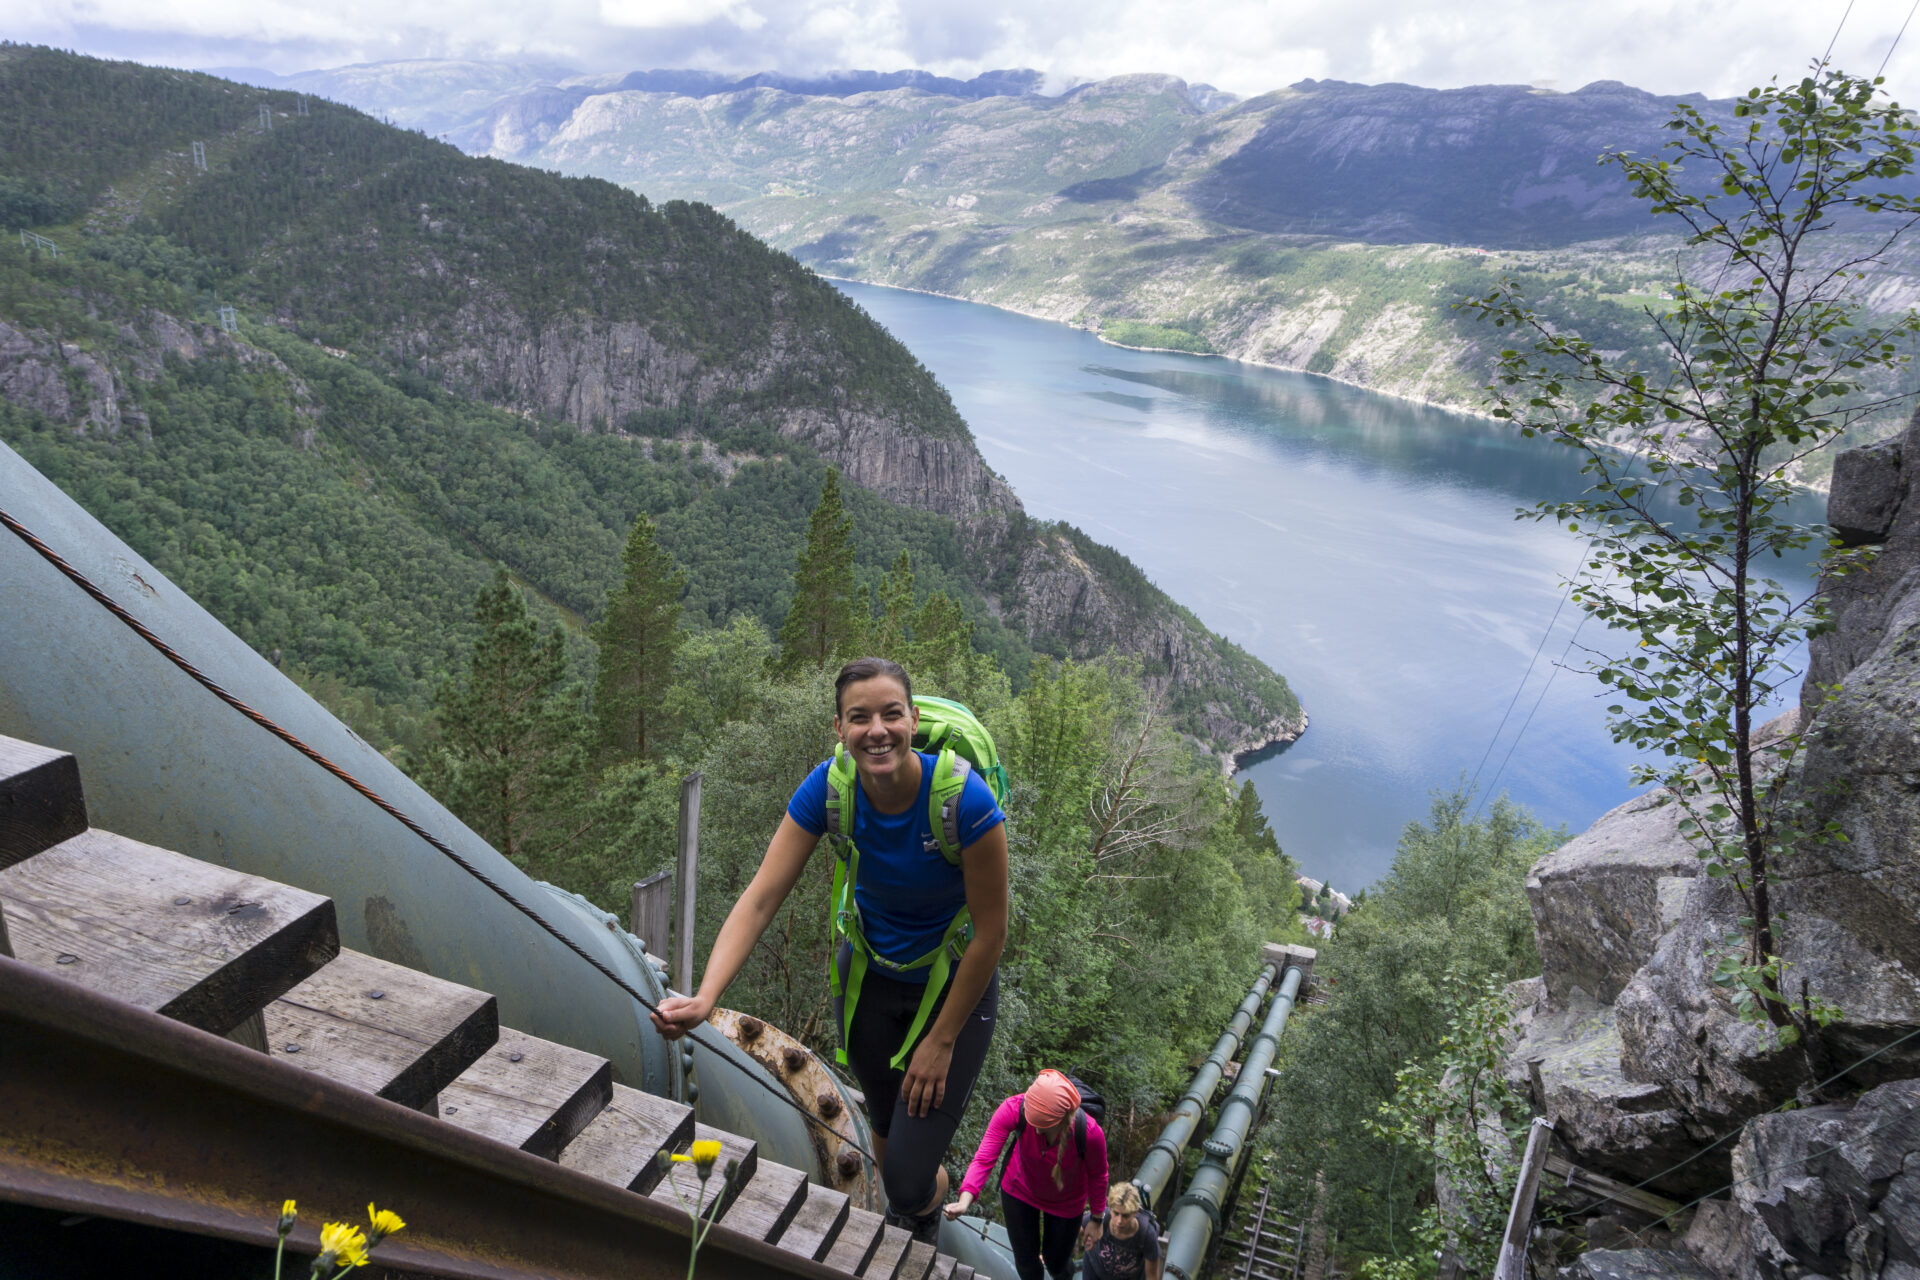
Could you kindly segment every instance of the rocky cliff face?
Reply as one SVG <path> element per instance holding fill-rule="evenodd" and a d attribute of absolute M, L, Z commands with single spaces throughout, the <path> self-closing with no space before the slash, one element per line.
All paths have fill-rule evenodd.
<path fill-rule="evenodd" d="M 1734 1200 L 1703 1207 L 1689 1241 L 1699 1262 L 1721 1276 L 1920 1276 L 1920 1240 L 1903 1169 L 1920 1166 L 1920 1124 L 1881 1126 L 1920 1075 L 1920 1032 L 1920 465 L 1920 415 L 1900 437 L 1843 455 L 1836 469 L 1829 519 L 1845 542 L 1879 549 L 1870 568 L 1827 583 L 1835 628 L 1814 640 L 1802 709 L 1807 747 L 1778 785 L 1808 808 L 1811 829 L 1835 821 L 1848 839 L 1805 843 L 1778 867 L 1774 884 L 1789 998 L 1805 992 L 1842 1008 L 1844 1019 L 1804 1044 L 1785 1048 L 1737 1016 L 1711 977 L 1707 946 L 1737 927 L 1745 908 L 1725 881 L 1693 875 L 1691 850 L 1677 828 L 1677 807 L 1653 793 L 1619 808 L 1537 866 L 1528 880 L 1546 973 L 1523 987 L 1522 1031 L 1509 1065 L 1580 1161 L 1688 1199 L 1739 1178 Z M 1820 1100 L 1872 1088 L 1855 1104 L 1764 1116 L 1784 1102 Z M 1845 1070 L 1823 1094 L 1809 1088 Z M 1654 1274 L 1611 1260 L 1621 1274 Z"/>

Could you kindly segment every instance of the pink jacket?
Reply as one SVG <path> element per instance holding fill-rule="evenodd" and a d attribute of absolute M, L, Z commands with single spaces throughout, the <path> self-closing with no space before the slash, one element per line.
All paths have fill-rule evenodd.
<path fill-rule="evenodd" d="M 1084 1207 L 1097 1215 L 1106 1208 L 1109 1175 L 1106 1138 L 1098 1122 L 1086 1116 L 1086 1152 L 1083 1164 L 1072 1135 L 1057 1150 L 1043 1140 L 1040 1131 L 1029 1123 L 1021 1132 L 1003 1182 L 1003 1189 L 1020 1201 L 1058 1217 L 1078 1217 Z M 1018 1119 L 1023 1096 L 1017 1094 L 1004 1100 L 994 1113 L 959 1189 L 977 1200 L 998 1163 Z M 1056 1165 L 1062 1166 L 1063 1186 L 1056 1188 L 1052 1174 Z"/>

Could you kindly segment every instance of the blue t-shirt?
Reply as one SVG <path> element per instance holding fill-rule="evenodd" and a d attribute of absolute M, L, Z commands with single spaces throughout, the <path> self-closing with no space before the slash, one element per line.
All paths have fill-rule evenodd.
<path fill-rule="evenodd" d="M 893 815 L 877 813 L 857 784 L 852 840 L 860 852 L 856 898 L 866 939 L 875 954 L 895 963 L 910 963 L 936 948 L 966 899 L 962 869 L 946 862 L 929 822 L 928 804 L 936 756 L 917 752 L 923 765 L 919 798 L 904 812 Z M 960 845 L 965 849 L 1005 820 L 988 784 L 975 772 L 969 772 L 959 802 Z M 793 795 L 787 811 L 797 824 L 816 836 L 827 831 L 828 760 L 812 770 Z M 900 981 L 924 984 L 930 971 L 925 968 L 889 974 Z"/>

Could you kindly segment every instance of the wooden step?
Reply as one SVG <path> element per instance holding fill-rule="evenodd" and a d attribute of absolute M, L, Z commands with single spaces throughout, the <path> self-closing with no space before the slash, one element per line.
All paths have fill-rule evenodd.
<path fill-rule="evenodd" d="M 415 1109 L 423 1109 L 499 1040 L 497 1005 L 494 996 L 351 950 L 342 950 L 336 959 L 263 1010 L 266 1049 L 273 1057 Z"/>
<path fill-rule="evenodd" d="M 935 1259 L 939 1256 L 935 1245 L 919 1241 L 914 1241 L 910 1244 L 895 1280 L 927 1280 Z"/>
<path fill-rule="evenodd" d="M 558 1163 L 644 1195 L 652 1191 L 662 1176 L 658 1155 L 682 1149 L 694 1138 L 693 1108 L 614 1083 L 611 1102 L 561 1151 Z"/>
<path fill-rule="evenodd" d="M 975 1272 L 971 1266 L 959 1262 L 953 1269 L 951 1280 L 973 1280 Z"/>
<path fill-rule="evenodd" d="M 769 1243 L 779 1243 L 811 1192 L 806 1177 L 801 1171 L 766 1160 L 759 1160 L 752 1178 L 742 1187 L 721 1219 L 723 1225 Z"/>
<path fill-rule="evenodd" d="M 88 822 L 77 763 L 71 754 L 0 735 L 0 868 L 11 866 L 86 831 Z"/>
<path fill-rule="evenodd" d="M 742 1190 L 755 1176 L 758 1163 L 757 1144 L 750 1140 L 696 1123 L 692 1140 L 719 1140 L 723 1151 L 703 1191 L 695 1167 L 687 1163 L 674 1163 L 649 1193 L 650 1198 L 672 1207 L 687 1209 L 700 1204 L 702 1215 L 725 1216 Z M 731 1184 L 724 1183 L 721 1176 L 730 1160 L 736 1162 L 735 1176 Z"/>
<path fill-rule="evenodd" d="M 914 1242 L 907 1232 L 897 1227 L 883 1224 L 880 1239 L 871 1259 L 859 1274 L 863 1280 L 895 1280 L 903 1270 L 903 1265 L 910 1247 Z"/>
<path fill-rule="evenodd" d="M 957 1273 L 957 1259 L 950 1255 L 938 1254 L 935 1258 L 927 1276 L 927 1280 L 955 1280 Z"/>
<path fill-rule="evenodd" d="M 15 957 L 96 991 L 223 1036 L 334 959 L 340 949 L 333 903 L 325 897 L 97 830 L 89 830 L 0 871 L 0 898 Z"/>
<path fill-rule="evenodd" d="M 844 1193 L 816 1184 L 809 1184 L 804 1202 L 778 1242 L 781 1248 L 816 1261 L 824 1260 L 836 1242 L 849 1216 L 850 1200 Z"/>
<path fill-rule="evenodd" d="M 611 1065 L 606 1059 L 503 1027 L 496 1043 L 439 1094 L 439 1117 L 456 1125 L 548 1159 L 554 1159 L 612 1099 Z"/>
<path fill-rule="evenodd" d="M 824 1260 L 828 1266 L 851 1275 L 861 1275 L 869 1265 L 882 1239 L 884 1220 L 881 1214 L 850 1206 L 846 1220 Z"/>

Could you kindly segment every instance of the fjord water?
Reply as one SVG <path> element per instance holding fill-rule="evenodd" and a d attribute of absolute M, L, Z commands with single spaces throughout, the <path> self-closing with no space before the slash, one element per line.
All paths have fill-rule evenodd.
<path fill-rule="evenodd" d="M 1318 378 L 1223 360 L 1117 349 L 1078 329 L 925 294 L 845 283 L 840 286 L 927 365 L 951 393 L 989 463 L 1009 480 L 1034 516 L 1068 521 L 1126 554 L 1179 603 L 1287 676 L 1313 723 L 1299 743 L 1245 768 L 1285 849 L 1307 873 L 1351 893 L 1384 873 L 1405 823 L 1426 816 L 1431 791 L 1479 776 L 1479 791 L 1506 792 L 1545 822 L 1578 831 L 1630 795 L 1631 751 L 1610 741 L 1601 686 L 1581 669 L 1584 648 L 1623 645 L 1562 598 L 1585 541 L 1550 524 L 1515 519 L 1516 508 L 1579 494 L 1586 486 L 1573 452 L 1483 419 L 1431 409 Z M 1811 495 L 1795 504 L 1794 520 L 1821 520 L 1824 503 Z M 1782 581 L 1803 595 L 1806 566 L 1783 566 Z"/>

